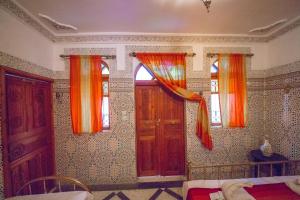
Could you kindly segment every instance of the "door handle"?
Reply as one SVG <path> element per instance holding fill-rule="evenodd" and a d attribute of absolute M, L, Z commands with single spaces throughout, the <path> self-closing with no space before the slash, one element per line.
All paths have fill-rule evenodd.
<path fill-rule="evenodd" d="M 161 120 L 159 118 L 156 122 L 156 126 L 159 126 Z"/>

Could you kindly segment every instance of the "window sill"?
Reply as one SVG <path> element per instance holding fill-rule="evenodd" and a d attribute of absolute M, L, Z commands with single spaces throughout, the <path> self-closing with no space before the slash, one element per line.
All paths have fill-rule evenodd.
<path fill-rule="evenodd" d="M 211 125 L 212 130 L 213 129 L 222 128 L 222 125 Z"/>

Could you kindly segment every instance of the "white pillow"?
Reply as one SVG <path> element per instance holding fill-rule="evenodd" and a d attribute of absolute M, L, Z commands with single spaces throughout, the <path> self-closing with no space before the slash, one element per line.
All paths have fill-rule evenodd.
<path fill-rule="evenodd" d="M 255 198 L 250 195 L 243 187 L 252 187 L 253 185 L 253 183 L 249 182 L 234 182 L 230 181 L 232 182 L 225 182 L 222 186 L 222 191 L 226 199 L 227 200 L 255 200 Z"/>

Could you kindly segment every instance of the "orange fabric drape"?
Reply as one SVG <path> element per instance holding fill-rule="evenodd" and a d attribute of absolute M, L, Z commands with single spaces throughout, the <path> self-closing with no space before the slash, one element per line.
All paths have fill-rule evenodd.
<path fill-rule="evenodd" d="M 245 56 L 238 54 L 232 54 L 230 55 L 219 55 L 219 84 L 220 102 L 222 113 L 222 122 L 225 127 L 245 127 L 247 120 L 247 90 L 246 69 Z"/>
<path fill-rule="evenodd" d="M 89 133 L 96 133 L 102 130 L 103 127 L 102 122 L 102 79 L 101 60 L 101 56 L 79 56 L 72 55 L 70 58 L 70 89 L 71 111 L 72 126 L 74 134 Z"/>
<path fill-rule="evenodd" d="M 186 71 L 185 54 L 159 53 L 137 53 L 136 55 L 142 64 L 150 70 L 161 84 L 170 90 L 177 95 L 185 99 L 193 101 L 198 101 L 199 103 L 197 118 L 196 134 L 200 139 L 202 143 L 207 149 L 212 150 L 213 145 L 212 140 L 210 133 L 209 123 L 208 116 L 207 108 L 205 99 L 200 95 L 196 93 L 186 90 Z"/>

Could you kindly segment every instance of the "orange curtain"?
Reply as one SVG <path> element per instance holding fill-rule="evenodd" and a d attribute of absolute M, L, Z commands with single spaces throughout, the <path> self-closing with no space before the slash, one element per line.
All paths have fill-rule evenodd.
<path fill-rule="evenodd" d="M 150 70 L 161 84 L 177 95 L 185 99 L 193 101 L 198 101 L 199 103 L 197 118 L 196 134 L 200 139 L 202 143 L 207 149 L 212 150 L 212 137 L 211 139 L 209 124 L 207 108 L 205 100 L 202 96 L 196 93 L 186 90 L 186 71 L 185 54 L 159 53 L 137 53 L 136 55 L 142 64 Z"/>
<path fill-rule="evenodd" d="M 103 127 L 102 122 L 102 83 L 101 56 L 79 56 L 71 55 L 70 58 L 70 89 L 71 111 L 72 126 L 74 134 L 89 133 L 96 133 L 102 130 Z"/>
<path fill-rule="evenodd" d="M 219 55 L 219 74 L 218 78 L 219 84 L 219 88 L 220 102 L 222 119 L 222 123 L 224 127 L 245 127 L 247 120 L 247 92 L 246 67 L 245 56 L 238 54 L 233 54 L 229 55 Z"/>

